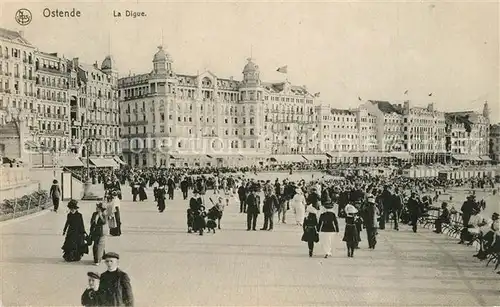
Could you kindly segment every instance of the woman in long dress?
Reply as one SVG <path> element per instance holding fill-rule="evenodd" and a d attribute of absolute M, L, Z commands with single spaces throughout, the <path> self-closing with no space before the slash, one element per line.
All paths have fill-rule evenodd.
<path fill-rule="evenodd" d="M 324 258 L 327 258 L 332 255 L 332 242 L 334 234 L 339 231 L 334 221 L 336 220 L 335 213 L 334 205 L 331 203 L 324 205 L 324 212 L 320 215 L 318 223 L 318 231 L 321 233 L 320 238 L 321 243 L 325 254 Z"/>
<path fill-rule="evenodd" d="M 309 257 L 312 257 L 314 248 L 314 243 L 319 242 L 319 236 L 317 230 L 318 219 L 317 218 L 317 211 L 311 204 L 306 210 L 307 215 L 303 223 L 303 234 L 301 240 L 308 243 Z"/>
<path fill-rule="evenodd" d="M 63 257 L 66 261 L 71 262 L 76 261 L 80 261 L 83 255 L 88 253 L 88 247 L 86 241 L 86 235 L 84 223 L 83 219 L 82 214 L 78 212 L 79 207 L 77 205 L 77 201 L 72 199 L 68 204 L 70 211 L 67 215 L 67 219 L 63 231 L 63 235 L 66 235 L 64 243 L 62 247 L 63 253 Z"/>
<path fill-rule="evenodd" d="M 343 241 L 346 242 L 347 250 L 348 257 L 353 257 L 354 251 L 358 245 L 359 241 L 359 235 L 358 230 L 356 224 L 356 215 L 359 211 L 353 206 L 349 204 L 344 208 L 346 215 L 345 220 L 346 224 L 344 234 Z"/>
<path fill-rule="evenodd" d="M 121 236 L 121 226 L 120 205 L 120 201 L 117 195 L 116 191 L 113 191 L 108 198 L 106 208 L 107 208 L 108 224 L 111 236 Z"/>
<path fill-rule="evenodd" d="M 294 197 L 293 197 L 291 201 L 292 203 L 292 207 L 294 211 L 297 225 L 303 226 L 302 225 L 305 215 L 305 209 L 306 201 L 302 191 L 299 187 L 295 191 L 296 193 Z"/>

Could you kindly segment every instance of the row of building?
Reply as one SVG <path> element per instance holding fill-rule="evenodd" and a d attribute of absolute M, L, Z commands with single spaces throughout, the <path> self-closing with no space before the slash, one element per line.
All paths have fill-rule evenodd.
<path fill-rule="evenodd" d="M 118 76 L 111 66 L 111 60 L 108 56 L 100 66 L 81 63 L 78 58 L 68 59 L 55 53 L 48 53 L 40 51 L 23 37 L 23 33 L 0 28 L 0 123 L 4 124 L 13 116 L 24 121 L 28 131 L 24 135 L 26 147 L 38 147 L 51 152 L 81 151 L 83 142 L 87 142 L 89 153 L 93 155 L 121 155 L 119 141 L 121 124 L 119 111 Z"/>
<path fill-rule="evenodd" d="M 261 162 L 286 157 L 292 162 L 298 155 L 320 160 L 326 155 L 333 162 L 377 162 L 388 159 L 411 159 L 417 163 L 447 163 L 451 161 L 486 161 L 498 157 L 500 129 L 491 129 L 491 133 L 498 133 L 496 141 L 490 141 L 489 109 L 486 102 L 481 113 L 475 111 L 446 113 L 435 109 L 433 104 L 423 107 L 413 105 L 412 101 L 392 102 L 374 100 L 362 101 L 355 109 L 336 109 L 320 101 L 319 93 L 313 93 L 305 86 L 292 85 L 289 81 L 267 82 L 261 80 L 259 66 L 250 58 L 244 67 L 242 80 L 219 77 L 209 70 L 199 74 L 180 74 L 174 69 L 173 58 L 160 46 L 153 57 L 151 72 L 119 78 L 112 56 L 107 56 L 101 64 L 86 65 L 77 58 L 67 59 L 55 53 L 41 52 L 28 42 L 20 32 L 0 29 L 0 123 L 6 124 L 9 113 L 21 114 L 29 128 L 23 137 L 26 146 L 40 147 L 54 152 L 73 151 L 80 155 L 107 157 L 121 156 L 128 164 L 135 166 L 214 164 L 213 159 L 219 164 L 226 160 L 254 159 Z"/>

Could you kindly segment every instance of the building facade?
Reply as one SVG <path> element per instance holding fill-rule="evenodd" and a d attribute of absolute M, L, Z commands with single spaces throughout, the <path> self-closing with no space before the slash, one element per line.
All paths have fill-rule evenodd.
<path fill-rule="evenodd" d="M 69 118 L 70 112 L 68 90 L 69 86 L 68 79 L 68 69 L 67 60 L 57 55 L 57 53 L 46 53 L 38 51 L 35 54 L 35 72 L 36 100 L 37 104 L 31 111 L 36 114 L 36 120 L 30 127 L 34 142 L 39 144 L 47 149 L 55 152 L 59 152 L 68 150 L 70 146 L 70 122 Z"/>
<path fill-rule="evenodd" d="M 446 113 L 446 129 L 447 135 L 446 148 L 450 160 L 455 160 L 460 161 L 464 160 L 473 161 L 488 161 L 490 158 L 490 133 L 489 110 L 488 104 L 486 102 L 481 113 L 472 111 L 456 112 L 450 112 Z"/>
<path fill-rule="evenodd" d="M 497 162 L 500 161 L 500 124 L 495 124 L 490 126 L 490 155 L 489 153 L 490 158 Z"/>
<path fill-rule="evenodd" d="M 220 78 L 210 71 L 195 75 L 177 74 L 174 70 L 172 57 L 161 46 L 153 58 L 153 69 L 150 73 L 126 77 L 119 80 L 123 129 L 123 147 L 125 160 L 130 164 L 136 166 L 177 165 L 182 155 L 184 161 L 190 156 L 196 157 L 204 165 L 216 165 L 218 157 L 267 156 L 271 153 L 306 153 L 316 151 L 314 104 L 315 96 L 308 92 L 304 86 L 294 86 L 288 82 L 274 83 L 261 83 L 259 67 L 250 58 L 243 69 L 243 80 L 239 81 L 229 78 Z"/>
<path fill-rule="evenodd" d="M 118 83 L 118 73 L 111 57 L 107 56 L 99 67 L 97 63 L 90 65 L 81 63 L 78 58 L 74 58 L 69 64 L 70 70 L 69 80 L 71 115 L 71 137 L 74 149 L 84 156 L 88 153 L 91 156 L 108 157 L 121 156 L 120 135 L 121 119 L 119 110 Z"/>
<path fill-rule="evenodd" d="M 31 126 L 37 126 L 37 119 L 36 115 L 37 103 L 35 95 L 35 47 L 23 37 L 23 33 L 0 28 L 0 123 L 5 124 L 7 120 L 8 113 L 14 110 L 18 111 L 24 110 L 23 114 Z"/>

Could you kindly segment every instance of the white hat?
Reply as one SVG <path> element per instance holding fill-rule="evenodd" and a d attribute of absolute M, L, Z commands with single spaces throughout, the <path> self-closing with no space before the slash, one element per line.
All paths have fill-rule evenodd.
<path fill-rule="evenodd" d="M 375 203 L 375 198 L 373 197 L 368 197 L 367 202 L 371 203 Z"/>
<path fill-rule="evenodd" d="M 354 214 L 358 212 L 358 210 L 353 205 L 349 204 L 347 204 L 344 209 L 347 214 Z"/>

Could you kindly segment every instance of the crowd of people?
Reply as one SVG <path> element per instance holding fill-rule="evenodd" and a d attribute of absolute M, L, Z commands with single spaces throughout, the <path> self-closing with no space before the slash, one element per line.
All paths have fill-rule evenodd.
<path fill-rule="evenodd" d="M 345 225 L 341 238 L 346 246 L 347 255 L 351 259 L 365 236 L 368 248 L 374 250 L 377 245 L 377 234 L 390 225 L 394 230 L 399 231 L 401 222 L 410 225 L 413 232 L 417 232 L 422 221 L 432 218 L 436 233 L 442 233 L 443 228 L 452 223 L 452 216 L 460 213 L 465 227 L 461 230 L 460 243 L 479 242 L 480 251 L 474 256 L 482 260 L 500 252 L 500 238 L 498 212 L 494 213 L 489 220 L 480 214 L 487 205 L 483 200 L 476 200 L 474 194 L 470 195 L 459 210 L 446 202 L 436 204 L 441 193 L 457 184 L 454 180 L 410 178 L 403 177 L 391 178 L 350 175 L 341 178 L 291 181 L 287 179 L 259 180 L 246 177 L 244 171 L 258 172 L 256 169 L 241 170 L 208 168 L 197 171 L 156 169 L 129 169 L 98 171 L 97 175 L 106 192 L 105 203 L 98 203 L 90 221 L 90 232 L 86 234 L 83 218 L 78 211 L 77 202 L 73 200 L 68 203 L 69 212 L 63 232 L 66 236 L 63 248 L 66 261 L 77 261 L 92 248 L 94 262 L 97 266 L 103 259 L 114 258 L 105 253 L 105 224 L 109 230 L 109 236 L 119 236 L 121 232 L 120 202 L 123 188 L 130 188 L 134 202 L 148 200 L 148 189 L 153 190 L 154 200 L 160 214 L 168 209 L 168 203 L 175 198 L 175 189 L 181 189 L 183 199 L 187 202 L 186 216 L 187 232 L 201 235 L 221 229 L 224 210 L 230 203 L 230 199 L 238 199 L 240 213 L 246 216 L 246 231 L 256 231 L 259 214 L 264 215 L 260 230 L 273 231 L 276 223 L 283 224 L 290 223 L 286 215 L 293 214 L 293 223 L 302 228 L 301 240 L 307 243 L 309 257 L 319 254 L 325 258 L 332 256 L 332 244 L 340 230 L 339 219 L 344 219 Z M 81 300 L 91 301 L 90 297 L 97 297 L 102 286 L 97 286 L 100 276 L 92 271 L 89 275 L 89 289 Z M 473 179 L 468 182 L 457 182 L 484 188 L 490 181 Z M 320 251 L 314 246 L 320 243 Z M 213 193 L 206 192 L 213 189 Z"/>

